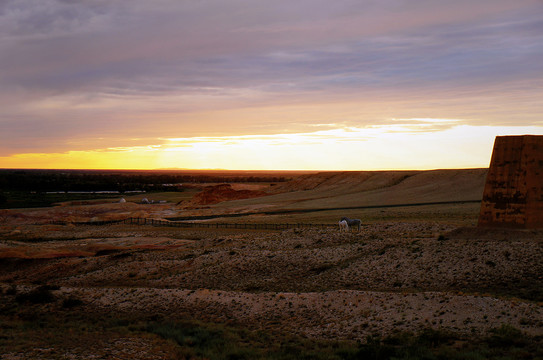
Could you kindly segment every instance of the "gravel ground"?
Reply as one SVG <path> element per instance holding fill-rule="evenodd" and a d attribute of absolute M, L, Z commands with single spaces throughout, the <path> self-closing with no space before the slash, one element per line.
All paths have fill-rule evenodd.
<path fill-rule="evenodd" d="M 50 250 L 92 246 L 95 251 L 89 255 L 49 259 L 4 259 L 1 264 L 0 282 L 26 284 L 38 282 L 61 286 L 64 292 L 75 292 L 83 299 L 94 299 L 86 305 L 109 311 L 126 311 L 194 314 L 198 317 L 236 321 L 256 327 L 277 323 L 276 327 L 285 328 L 312 337 L 363 339 L 369 332 L 386 334 L 398 329 L 415 330 L 428 326 L 461 332 L 486 330 L 507 323 L 533 334 L 541 334 L 543 323 L 541 306 L 543 299 L 543 232 L 527 231 L 485 230 L 430 223 L 394 223 L 367 224 L 361 232 L 342 233 L 332 230 L 291 230 L 280 232 L 177 231 L 148 228 L 105 227 L 98 229 L 85 229 L 84 239 L 49 241 L 41 244 Z M 20 247 L 39 245 L 12 241 L 2 243 L 12 251 Z"/>

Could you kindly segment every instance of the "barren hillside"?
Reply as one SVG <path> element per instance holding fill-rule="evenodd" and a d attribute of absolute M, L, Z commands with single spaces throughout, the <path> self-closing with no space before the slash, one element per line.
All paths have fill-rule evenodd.
<path fill-rule="evenodd" d="M 277 210 L 350 208 L 355 207 L 443 202 L 476 201 L 481 199 L 488 169 L 454 169 L 452 170 L 412 171 L 339 172 L 328 172 L 304 175 L 293 180 L 270 188 L 272 195 L 255 199 L 248 199 L 225 202 L 212 206 L 210 211 L 218 212 L 222 210 L 239 211 Z"/>
<path fill-rule="evenodd" d="M 415 332 L 428 327 L 460 333 L 484 334 L 503 323 L 509 324 L 532 336 L 543 336 L 541 307 L 542 231 L 485 230 L 470 228 L 457 229 L 449 225 L 396 222 L 367 225 L 361 233 L 339 233 L 334 230 L 294 230 L 264 233 L 260 232 L 185 231 L 165 228 L 115 226 L 83 228 L 77 233 L 63 227 L 53 228 L 53 238 L 63 238 L 71 233 L 78 238 L 43 242 L 9 241 L 0 250 L 11 254 L 0 262 L 0 290 L 25 293 L 29 283 L 52 284 L 58 287 L 54 297 L 81 299 L 80 308 L 87 313 L 129 314 L 133 316 L 166 314 L 171 319 L 194 318 L 207 321 L 235 323 L 252 330 L 281 331 L 317 339 L 363 340 L 371 334 L 388 335 L 400 330 Z M 56 251 L 59 257 L 31 258 L 37 247 L 51 255 Z M 42 235 L 42 227 L 28 227 L 36 238 Z M 14 296 L 5 299 L 13 302 Z"/>

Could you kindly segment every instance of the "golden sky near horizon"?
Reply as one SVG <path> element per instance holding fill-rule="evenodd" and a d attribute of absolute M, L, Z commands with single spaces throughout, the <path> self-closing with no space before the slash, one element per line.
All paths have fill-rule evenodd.
<path fill-rule="evenodd" d="M 159 168 L 213 169 L 342 170 L 414 169 L 488 167 L 495 135 L 543 134 L 543 1 L 463 0 L 452 2 L 421 0 L 360 1 L 350 0 L 255 1 L 239 0 L 207 1 L 94 1 L 72 2 L 57 0 L 11 0 L 0 2 L 0 168 L 154 169 Z"/>

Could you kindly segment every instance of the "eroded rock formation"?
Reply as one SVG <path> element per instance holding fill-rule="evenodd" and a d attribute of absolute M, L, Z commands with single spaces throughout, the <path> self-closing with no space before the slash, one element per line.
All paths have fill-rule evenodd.
<path fill-rule="evenodd" d="M 543 136 L 531 135 L 521 136 L 498 136 L 495 140 L 491 162 L 484 190 L 478 225 L 482 227 L 535 228 L 543 228 Z"/>

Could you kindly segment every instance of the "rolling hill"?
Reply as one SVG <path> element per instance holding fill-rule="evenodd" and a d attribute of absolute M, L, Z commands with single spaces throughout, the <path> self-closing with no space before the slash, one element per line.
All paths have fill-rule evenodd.
<path fill-rule="evenodd" d="M 298 210 L 347 208 L 379 206 L 408 205 L 428 203 L 474 201 L 481 200 L 488 169 L 449 169 L 445 170 L 415 171 L 372 171 L 350 172 L 326 172 L 302 175 L 288 182 L 270 187 L 268 196 L 249 199 L 227 201 L 209 207 L 214 212 L 228 211 L 226 212 Z"/>

